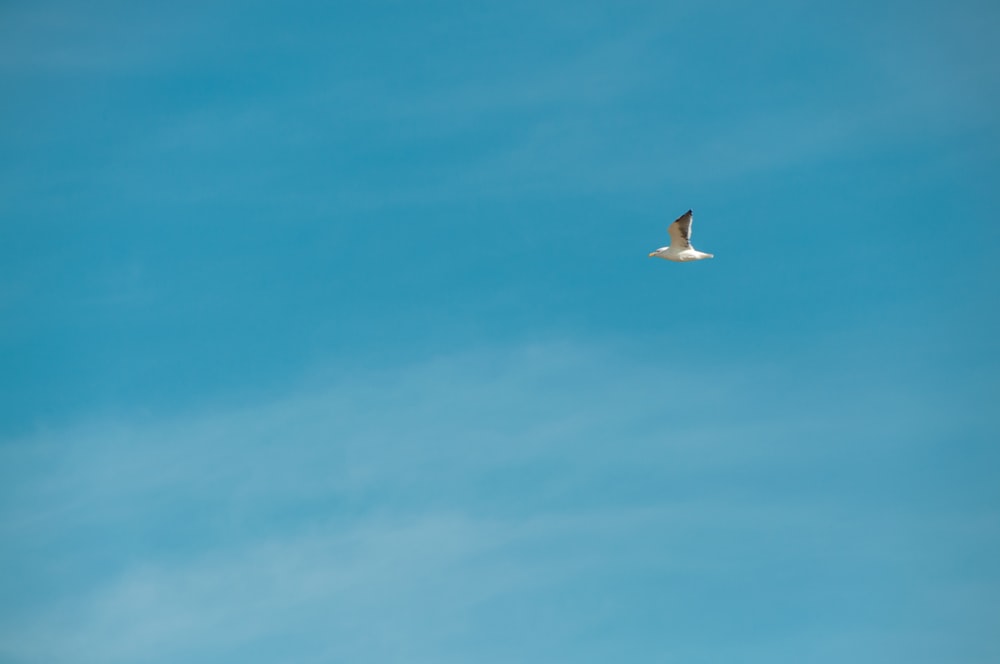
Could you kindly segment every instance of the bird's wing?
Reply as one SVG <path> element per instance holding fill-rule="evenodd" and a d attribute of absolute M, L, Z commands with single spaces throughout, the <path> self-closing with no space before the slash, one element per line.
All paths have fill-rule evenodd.
<path fill-rule="evenodd" d="M 679 249 L 687 249 L 691 247 L 690 241 L 691 229 L 693 214 L 691 210 L 689 210 L 668 226 L 668 232 L 671 239 L 671 247 Z"/>

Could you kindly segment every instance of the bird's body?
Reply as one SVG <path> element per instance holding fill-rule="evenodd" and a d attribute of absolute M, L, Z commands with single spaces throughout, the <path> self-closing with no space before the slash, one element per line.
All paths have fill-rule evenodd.
<path fill-rule="evenodd" d="M 667 227 L 672 243 L 668 246 L 662 247 L 650 253 L 648 257 L 655 257 L 678 262 L 685 262 L 696 261 L 714 257 L 713 254 L 702 252 L 693 248 L 690 242 L 691 228 L 693 217 L 693 211 L 689 210 Z"/>
<path fill-rule="evenodd" d="M 678 262 L 685 262 L 701 260 L 714 257 L 713 254 L 698 251 L 690 248 L 686 249 L 678 249 L 672 246 L 662 247 L 649 254 L 650 257 L 655 257 Z"/>

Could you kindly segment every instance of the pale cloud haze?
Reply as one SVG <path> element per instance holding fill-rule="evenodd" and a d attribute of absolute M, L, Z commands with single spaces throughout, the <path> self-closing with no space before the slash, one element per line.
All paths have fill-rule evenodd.
<path fill-rule="evenodd" d="M 0 445 L 0 660 L 6 663 L 271 662 L 891 662 L 976 664 L 996 659 L 1000 551 L 997 434 L 1000 317 L 992 304 L 997 278 L 998 53 L 995 41 L 1000 13 L 988 3 L 872 2 L 810 7 L 794 3 L 454 3 L 116 3 L 77 6 L 56 0 L 0 7 Z M 664 265 L 645 256 L 665 241 L 668 222 L 693 207 L 695 241 L 717 257 L 698 265 Z"/>

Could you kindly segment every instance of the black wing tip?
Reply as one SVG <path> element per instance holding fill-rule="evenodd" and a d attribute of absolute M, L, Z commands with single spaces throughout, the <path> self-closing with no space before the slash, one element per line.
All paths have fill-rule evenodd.
<path fill-rule="evenodd" d="M 693 215 L 693 212 L 690 208 L 689 210 L 685 212 L 683 216 L 689 216 Z"/>

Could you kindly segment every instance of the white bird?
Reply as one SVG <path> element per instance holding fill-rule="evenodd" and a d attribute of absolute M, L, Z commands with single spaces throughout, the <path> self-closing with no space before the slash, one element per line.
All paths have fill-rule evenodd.
<path fill-rule="evenodd" d="M 713 254 L 701 252 L 694 249 L 690 243 L 691 227 L 693 216 L 693 211 L 689 210 L 667 227 L 671 242 L 669 246 L 662 247 L 650 253 L 648 257 L 655 257 L 678 262 L 696 261 L 714 257 Z"/>

